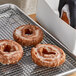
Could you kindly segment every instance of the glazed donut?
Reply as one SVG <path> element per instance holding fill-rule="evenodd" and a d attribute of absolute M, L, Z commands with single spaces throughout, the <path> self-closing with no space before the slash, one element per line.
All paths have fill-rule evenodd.
<path fill-rule="evenodd" d="M 54 45 L 48 44 L 39 44 L 37 45 L 35 46 L 37 47 L 32 48 L 31 53 L 32 58 L 35 63 L 40 66 L 52 67 L 56 67 L 59 66 L 65 62 L 65 55 L 64 51 L 60 48 Z"/>
<path fill-rule="evenodd" d="M 0 40 L 0 63 L 5 64 L 15 64 L 16 63 L 22 58 L 23 54 L 23 50 L 21 46 L 21 45 L 14 41 L 10 40 Z"/>
<path fill-rule="evenodd" d="M 62 15 L 61 19 L 64 21 L 68 24 L 70 24 L 69 20 L 65 11 L 64 11 Z"/>
<path fill-rule="evenodd" d="M 13 36 L 15 40 L 16 41 L 22 45 L 24 46 L 28 46 L 35 45 L 41 42 L 43 38 L 43 33 L 41 29 L 37 26 L 31 25 L 21 25 L 23 26 L 18 26 L 20 27 L 16 28 L 13 34 Z"/>

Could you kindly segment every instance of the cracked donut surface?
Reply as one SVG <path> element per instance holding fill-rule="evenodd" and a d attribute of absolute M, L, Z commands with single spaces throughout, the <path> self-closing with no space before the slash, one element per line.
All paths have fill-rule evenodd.
<path fill-rule="evenodd" d="M 13 34 L 13 36 L 15 40 L 16 41 L 22 45 L 24 46 L 28 46 L 35 45 L 41 42 L 43 38 L 43 33 L 41 29 L 37 26 L 33 25 L 21 25 L 23 26 L 18 26 L 20 27 L 16 28 Z"/>
<path fill-rule="evenodd" d="M 65 62 L 65 56 L 66 58 L 64 51 L 60 48 L 54 45 L 48 44 L 39 44 L 37 45 L 35 46 L 37 47 L 33 47 L 31 51 L 31 55 L 33 60 L 37 65 L 42 66 L 51 67 L 55 67 L 59 66 Z"/>
<path fill-rule="evenodd" d="M 5 64 L 15 64 L 16 63 L 22 58 L 23 54 L 23 47 L 22 49 L 21 45 L 14 41 L 10 40 L 0 40 L 0 63 Z"/>

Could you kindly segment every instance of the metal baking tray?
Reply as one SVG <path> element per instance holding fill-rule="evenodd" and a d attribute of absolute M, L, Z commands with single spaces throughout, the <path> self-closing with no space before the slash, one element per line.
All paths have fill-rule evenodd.
<path fill-rule="evenodd" d="M 76 75 L 76 68 L 74 69 L 69 71 L 56 75 L 57 76 L 74 76 L 71 74 L 75 74 L 73 75 L 76 76 L 75 73 Z"/>
<path fill-rule="evenodd" d="M 73 69 L 76 68 L 76 57 L 69 52 L 66 47 L 55 38 L 43 28 L 29 17 L 28 16 L 24 14 L 24 12 L 15 5 L 11 4 L 3 4 L 5 5 L 1 5 L 0 8 L 0 39 L 9 39 L 14 40 L 13 37 L 13 32 L 15 29 L 16 28 L 19 26 L 27 24 L 32 24 L 38 26 L 43 30 L 44 34 L 44 38 L 42 42 L 40 43 L 50 43 L 56 45 L 60 47 L 65 51 L 66 55 L 66 60 L 64 64 L 58 67 L 54 68 L 50 68 L 37 66 L 37 65 L 33 63 L 31 56 L 31 53 L 30 52 L 32 47 L 28 46 L 30 47 L 23 47 L 24 51 L 24 55 L 22 59 L 16 64 L 12 65 L 4 65 L 0 64 L 0 76 L 51 76 L 59 74 Z"/>

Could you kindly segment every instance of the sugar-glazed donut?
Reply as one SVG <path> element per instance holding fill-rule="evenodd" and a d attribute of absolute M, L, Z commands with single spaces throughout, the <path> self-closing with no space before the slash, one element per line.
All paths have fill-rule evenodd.
<path fill-rule="evenodd" d="M 56 67 L 59 66 L 65 62 L 65 55 L 64 51 L 60 48 L 54 45 L 48 44 L 38 44 L 37 46 L 32 48 L 31 53 L 32 58 L 35 63 L 40 66 L 52 67 Z"/>
<path fill-rule="evenodd" d="M 15 40 L 16 41 L 22 45 L 25 46 L 35 45 L 41 42 L 43 38 L 43 33 L 41 29 L 37 26 L 33 25 L 21 25 L 23 26 L 18 26 L 20 27 L 16 28 L 13 34 L 13 36 Z"/>
<path fill-rule="evenodd" d="M 14 41 L 10 40 L 0 40 L 0 63 L 5 64 L 15 64 L 16 63 L 22 58 L 23 54 L 23 50 L 21 46 L 21 45 Z"/>

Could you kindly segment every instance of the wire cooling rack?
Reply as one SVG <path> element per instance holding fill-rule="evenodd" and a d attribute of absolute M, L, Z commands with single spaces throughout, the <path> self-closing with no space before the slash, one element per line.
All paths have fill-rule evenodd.
<path fill-rule="evenodd" d="M 32 47 L 28 46 L 30 47 L 23 47 L 24 51 L 24 55 L 22 59 L 16 64 L 12 65 L 4 65 L 0 64 L 0 76 L 51 76 L 56 75 L 60 73 L 67 72 L 65 71 L 71 70 L 75 68 L 76 68 L 76 60 L 68 53 L 66 49 L 61 46 L 60 45 L 60 44 L 55 41 L 51 36 L 47 34 L 48 33 L 44 31 L 44 38 L 42 42 L 40 43 L 50 43 L 56 45 L 57 45 L 63 49 L 65 51 L 66 55 L 66 60 L 64 64 L 58 67 L 54 68 L 49 68 L 37 66 L 37 65 L 33 63 L 31 56 L 31 53 L 30 52 Z M 0 39 L 9 39 L 13 40 L 13 32 L 15 29 L 16 28 L 19 26 L 27 24 L 29 24 L 38 25 L 36 24 L 32 21 L 17 8 L 14 6 L 12 9 L 12 5 L 8 5 L 8 7 L 6 7 L 6 4 L 2 10 L 0 6 Z"/>

